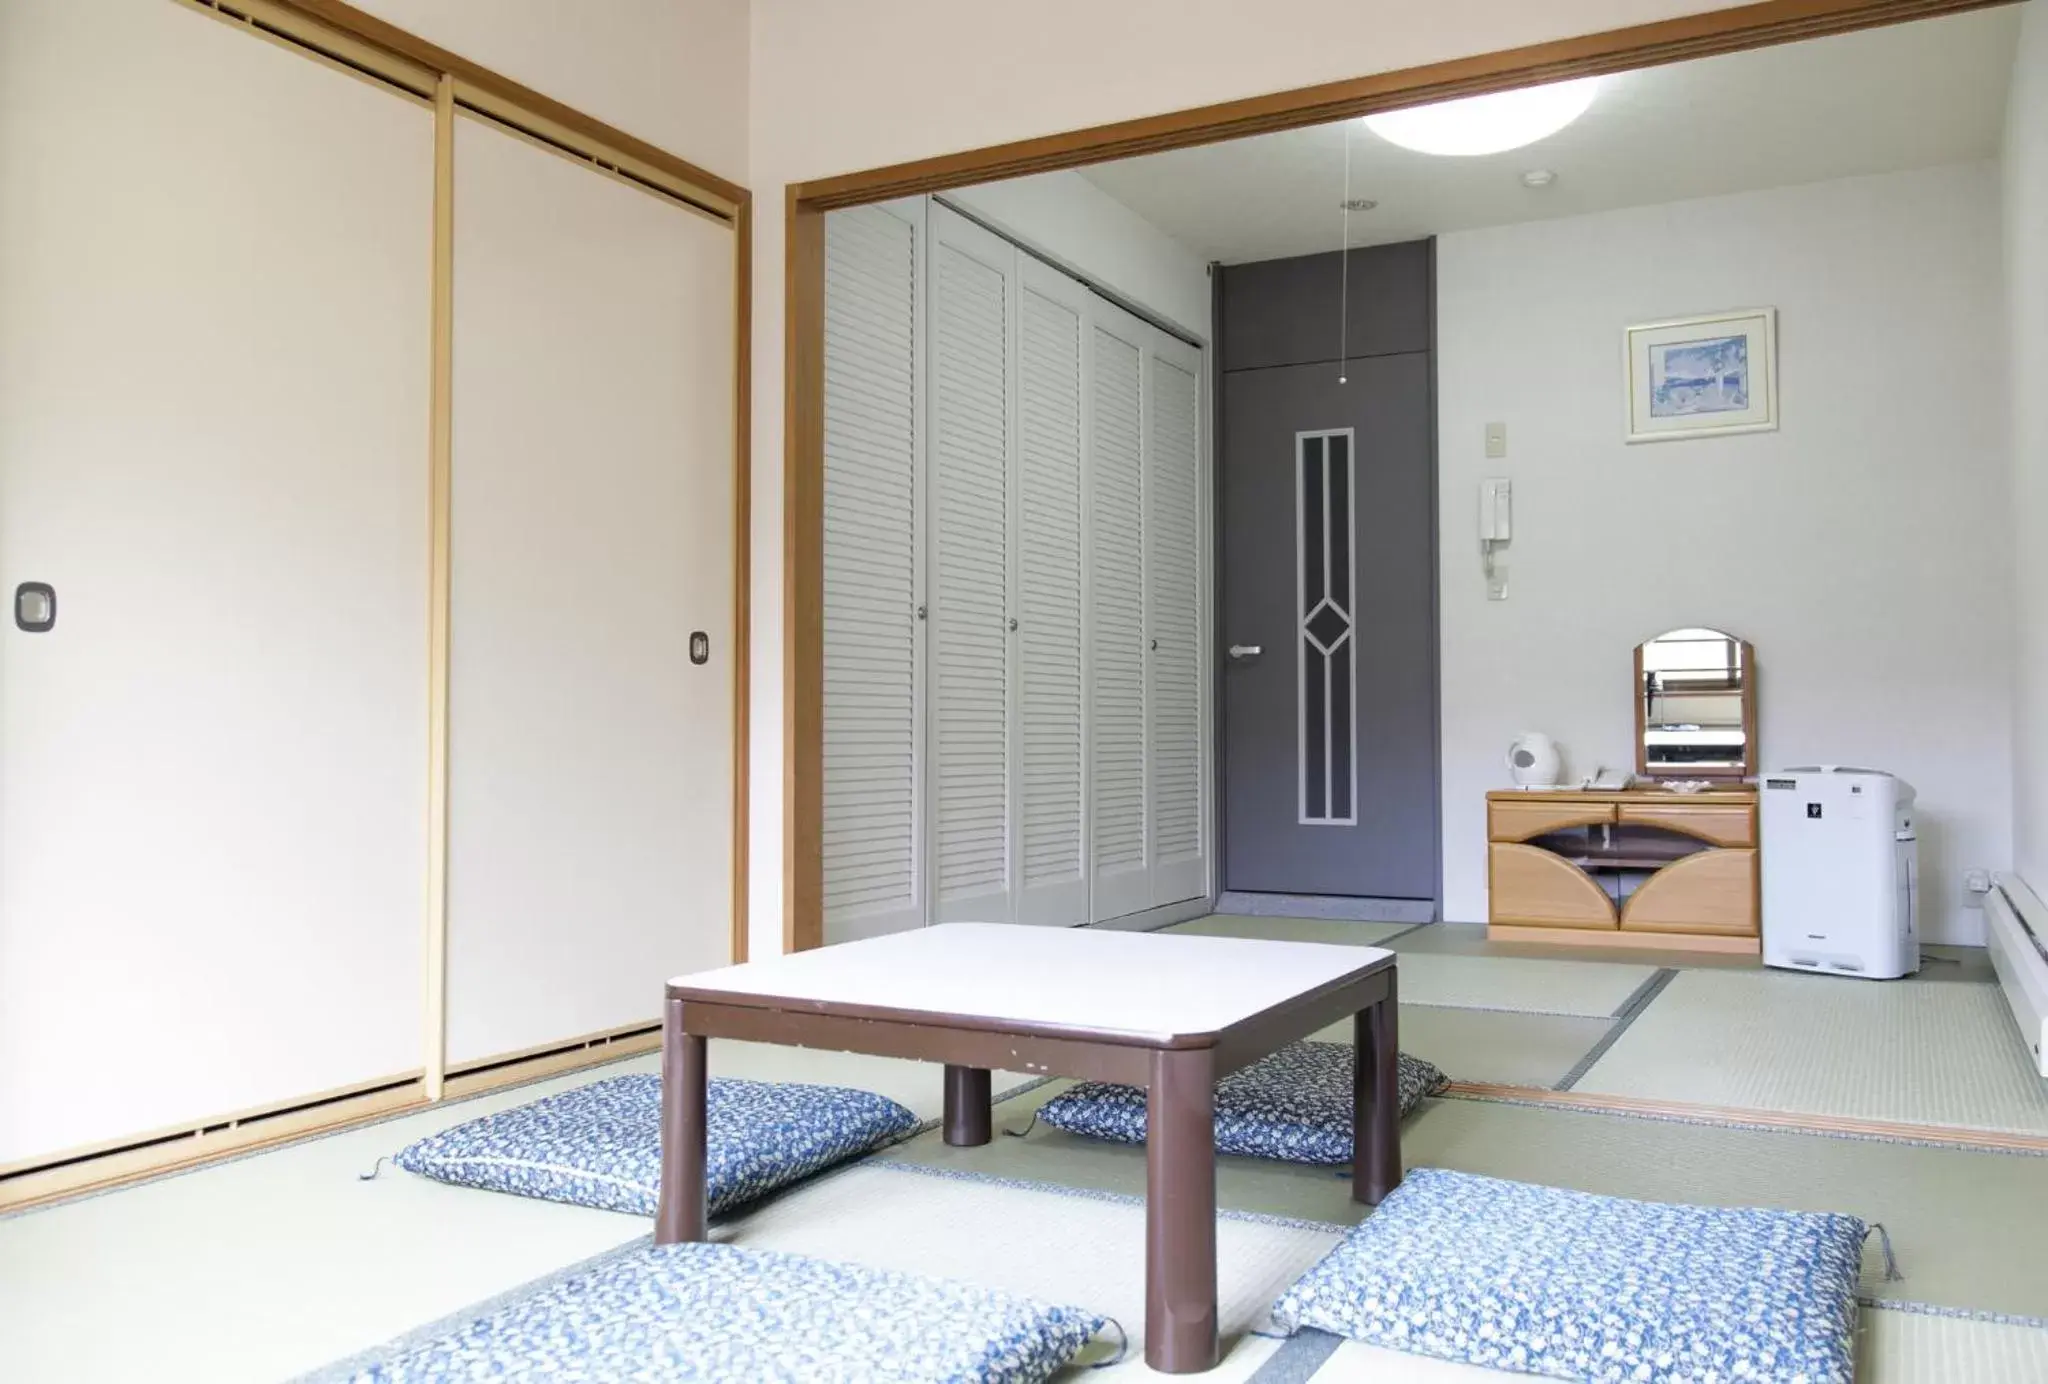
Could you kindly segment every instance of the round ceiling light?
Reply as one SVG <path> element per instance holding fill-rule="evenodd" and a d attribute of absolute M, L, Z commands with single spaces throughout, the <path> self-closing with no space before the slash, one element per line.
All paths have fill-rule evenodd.
<path fill-rule="evenodd" d="M 1366 116 L 1363 121 L 1372 132 L 1401 147 L 1432 155 L 1465 156 L 1490 154 L 1523 147 L 1556 133 L 1583 114 L 1595 98 L 1601 78 L 1593 77 L 1491 94 Z"/>

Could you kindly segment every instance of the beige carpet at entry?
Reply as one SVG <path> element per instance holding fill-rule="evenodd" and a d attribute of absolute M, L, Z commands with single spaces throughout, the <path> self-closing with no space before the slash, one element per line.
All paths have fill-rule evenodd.
<path fill-rule="evenodd" d="M 1864 1311 L 1859 1322 L 1857 1373 L 1858 1384 L 2038 1384 L 2048 1377 L 2048 1329 L 1926 1316 L 1886 1310 Z M 1311 1377 L 1315 1384 L 1504 1384 L 1531 1376 L 1450 1364 L 1346 1341 Z"/>
<path fill-rule="evenodd" d="M 1686 971 L 1678 976 L 1576 1085 L 1574 1091 L 1718 1106 L 1942 1125 L 2029 1134 L 2048 1134 L 2048 1085 L 2035 1073 L 1999 988 L 1984 984 L 1903 984 L 1773 972 Z"/>
<path fill-rule="evenodd" d="M 1401 998 L 1407 1004 L 1515 1011 L 1592 1018 L 1612 1018 L 1655 972 L 1652 966 L 1571 959 L 1540 959 L 1407 951 L 1396 942 Z M 1381 946 L 1408 929 L 1393 925 L 1344 921 L 1215 915 L 1165 929 L 1171 933 Z"/>

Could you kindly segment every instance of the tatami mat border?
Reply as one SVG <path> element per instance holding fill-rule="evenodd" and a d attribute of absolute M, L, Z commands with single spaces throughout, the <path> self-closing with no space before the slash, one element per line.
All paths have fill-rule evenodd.
<path fill-rule="evenodd" d="M 1750 1109 L 1674 1103 L 1537 1088 L 1454 1081 L 1440 1094 L 1447 1098 L 1534 1106 L 1576 1113 L 1607 1115 L 1656 1121 L 1914 1145 L 1936 1148 L 2048 1157 L 2048 1136 Z"/>
<path fill-rule="evenodd" d="M 2034 1329 L 2048 1330 L 2048 1317 L 2004 1313 L 1908 1300 L 1883 1298 L 1865 1294 L 1858 1297 L 1859 1305 L 1865 1308 L 1898 1312 L 1906 1314 L 1936 1317 Z"/>
<path fill-rule="evenodd" d="M 1635 1021 L 1679 974 L 1676 969 L 1662 968 L 1652 974 L 1633 992 L 1615 1012 L 1613 1026 L 1558 1080 L 1553 1089 L 1559 1091 L 1570 1091 L 1612 1047 Z"/>
<path fill-rule="evenodd" d="M 1248 1384 L 1308 1384 L 1343 1344 L 1346 1338 L 1312 1329 L 1304 1329 L 1284 1339 L 1279 1349 L 1259 1366 L 1250 1377 Z"/>
<path fill-rule="evenodd" d="M 1400 1003 L 1405 1009 L 1426 1009 L 1455 1012 L 1474 1012 L 1519 1015 L 1542 1018 L 1554 1018 L 1596 1022 L 1614 1022 L 1616 1017 L 1528 1008 L 1515 1008 L 1503 1006 L 1438 1004 L 1403 999 Z"/>

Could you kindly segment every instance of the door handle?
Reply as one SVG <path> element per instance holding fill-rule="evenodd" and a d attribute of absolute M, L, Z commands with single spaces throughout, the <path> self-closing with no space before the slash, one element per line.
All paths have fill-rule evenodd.
<path fill-rule="evenodd" d="M 1229 656 L 1235 660 L 1240 660 L 1260 656 L 1262 652 L 1262 647 L 1258 645 L 1231 645 L 1228 650 Z"/>

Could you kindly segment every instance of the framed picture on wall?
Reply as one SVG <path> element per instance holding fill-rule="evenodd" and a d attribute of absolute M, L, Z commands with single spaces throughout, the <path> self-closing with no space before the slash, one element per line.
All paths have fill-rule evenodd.
<path fill-rule="evenodd" d="M 1626 441 L 1630 443 L 1776 429 L 1778 422 L 1775 308 L 1760 308 L 1649 323 L 1625 330 L 1625 382 L 1628 404 Z"/>

